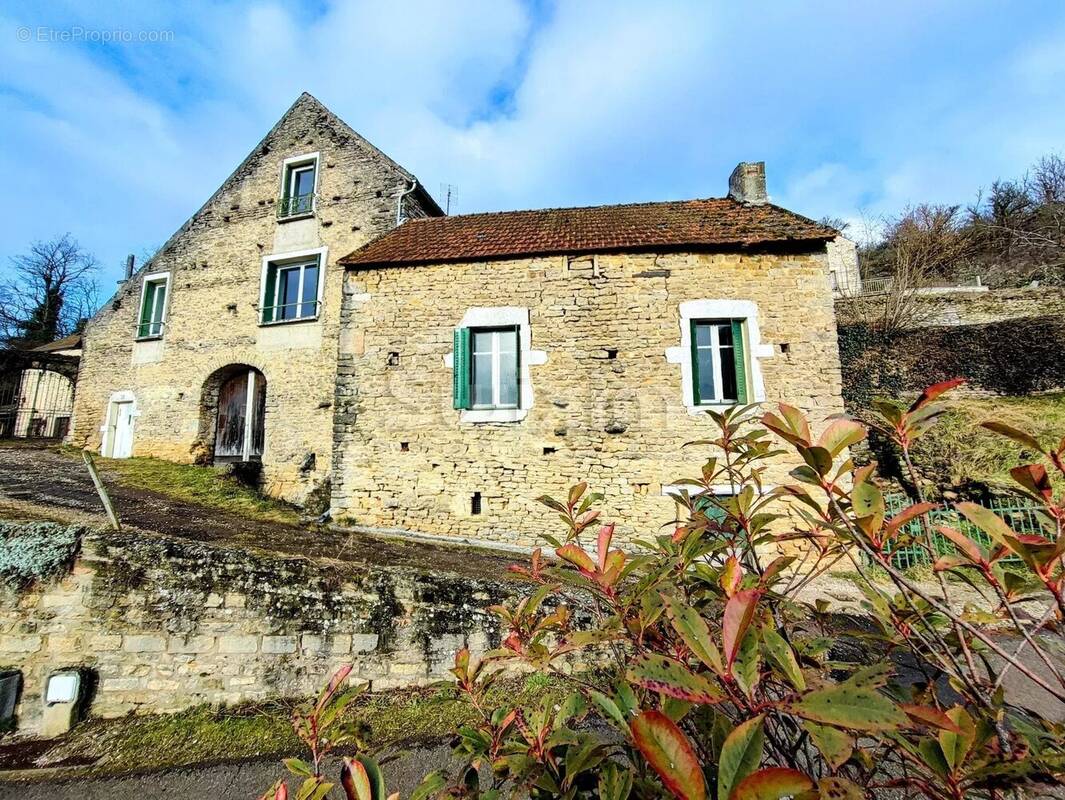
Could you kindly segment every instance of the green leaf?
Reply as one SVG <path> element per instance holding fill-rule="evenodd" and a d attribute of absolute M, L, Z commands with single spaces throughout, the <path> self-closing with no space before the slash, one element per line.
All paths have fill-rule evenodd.
<path fill-rule="evenodd" d="M 719 675 L 724 675 L 724 667 L 720 653 L 712 640 L 709 627 L 706 622 L 694 608 L 671 597 L 664 596 L 673 627 L 681 637 L 685 644 L 700 661 Z"/>
<path fill-rule="evenodd" d="M 938 737 L 940 748 L 951 772 L 958 771 L 963 764 L 976 738 L 976 729 L 973 720 L 963 707 L 959 706 L 946 710 L 946 715 L 961 731 L 957 733 L 949 730 L 941 730 Z"/>
<path fill-rule="evenodd" d="M 328 793 L 333 787 L 334 784 L 324 781 L 320 778 L 308 778 L 302 783 L 295 796 L 295 800 L 323 800 Z"/>
<path fill-rule="evenodd" d="M 283 760 L 285 767 L 293 774 L 308 777 L 314 777 L 314 771 L 311 765 L 298 758 L 288 758 Z"/>
<path fill-rule="evenodd" d="M 785 797 L 794 796 L 813 789 L 814 785 L 811 779 L 797 770 L 781 767 L 770 767 L 751 774 L 738 784 L 730 797 L 730 800 L 778 800 Z"/>
<path fill-rule="evenodd" d="M 853 510 L 858 518 L 872 516 L 882 521 L 885 514 L 885 502 L 881 491 L 869 482 L 861 482 L 854 486 L 851 497 Z"/>
<path fill-rule="evenodd" d="M 831 776 L 820 779 L 817 786 L 819 800 L 864 800 L 866 794 L 861 788 L 851 781 L 840 777 Z"/>
<path fill-rule="evenodd" d="M 672 721 L 661 712 L 650 710 L 643 712 L 633 720 L 631 727 L 634 742 L 641 753 L 662 780 L 667 789 L 681 800 L 706 800 L 705 780 L 698 760 L 690 741 Z"/>
<path fill-rule="evenodd" d="M 772 661 L 780 668 L 789 682 L 799 691 L 806 691 L 806 682 L 790 645 L 779 633 L 771 628 L 766 627 L 762 631 L 762 640 L 767 653 Z"/>
<path fill-rule="evenodd" d="M 599 800 L 627 800 L 632 788 L 633 780 L 632 770 L 621 768 L 617 763 L 609 762 L 600 770 L 598 783 L 599 795 Z"/>
<path fill-rule="evenodd" d="M 446 780 L 441 770 L 437 770 L 426 775 L 411 794 L 410 800 L 427 800 L 435 795 L 446 787 Z"/>
<path fill-rule="evenodd" d="M 820 476 L 826 476 L 832 468 L 833 462 L 832 454 L 826 449 L 818 446 L 808 448 L 803 447 L 798 450 L 806 463 Z"/>
<path fill-rule="evenodd" d="M 346 758 L 342 760 L 341 773 L 341 784 L 346 796 L 347 800 L 374 800 L 372 782 L 366 769 L 359 761 Z"/>
<path fill-rule="evenodd" d="M 718 762 L 718 798 L 728 798 L 735 786 L 758 767 L 762 757 L 764 741 L 764 716 L 759 715 L 735 727 L 723 743 Z"/>
<path fill-rule="evenodd" d="M 1039 453 L 1046 454 L 1046 451 L 1043 446 L 1035 437 L 1028 433 L 1001 422 L 992 421 L 981 422 L 981 427 L 1009 438 Z"/>
<path fill-rule="evenodd" d="M 703 704 L 713 704 L 725 699 L 725 695 L 704 676 L 692 672 L 683 664 L 667 657 L 651 654 L 644 654 L 631 664 L 626 674 L 626 680 L 647 689 L 680 699 Z"/>
<path fill-rule="evenodd" d="M 614 700 L 599 691 L 591 690 L 589 694 L 592 700 L 608 718 L 612 721 L 624 732 L 628 732 L 629 728 L 628 723 L 622 711 Z"/>
<path fill-rule="evenodd" d="M 847 761 L 853 752 L 854 740 L 851 735 L 839 729 L 810 721 L 805 719 L 801 724 L 809 734 L 812 741 L 832 769 L 837 769 Z"/>
<path fill-rule="evenodd" d="M 908 723 L 908 718 L 899 707 L 879 691 L 846 683 L 842 683 L 810 692 L 790 706 L 791 711 L 801 717 L 817 722 L 857 730 L 876 732 L 893 730 Z"/>
<path fill-rule="evenodd" d="M 757 628 L 749 627 L 740 645 L 733 667 L 733 676 L 737 684 L 747 697 L 753 698 L 754 689 L 760 680 L 761 654 L 759 645 L 760 639 L 760 632 Z"/>

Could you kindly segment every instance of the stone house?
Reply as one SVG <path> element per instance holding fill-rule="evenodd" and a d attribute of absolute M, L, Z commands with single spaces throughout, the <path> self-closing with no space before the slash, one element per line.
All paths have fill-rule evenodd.
<path fill-rule="evenodd" d="M 651 535 L 675 517 L 674 481 L 697 474 L 706 454 L 681 447 L 716 430 L 703 411 L 739 403 L 788 401 L 820 420 L 842 410 L 829 255 L 840 250 L 837 232 L 767 202 L 763 164 L 741 164 L 733 174 L 727 198 L 692 201 L 480 214 L 411 221 L 339 261 L 347 268 L 340 338 L 332 505 L 335 517 L 370 528 L 403 530 L 525 545 L 535 544 L 537 531 L 557 530 L 557 518 L 534 499 L 544 493 L 559 497 L 581 479 L 605 494 L 605 518 L 617 522 L 620 536 Z M 782 463 L 766 480 L 784 480 L 788 467 Z"/>
<path fill-rule="evenodd" d="M 555 521 L 534 499 L 585 479 L 606 495 L 605 510 L 624 536 L 651 533 L 674 516 L 673 481 L 697 472 L 699 456 L 681 446 L 712 431 L 704 410 L 738 403 L 788 401 L 820 420 L 842 410 L 832 287 L 853 264 L 854 248 L 838 232 L 767 202 L 764 164 L 742 164 L 733 172 L 725 198 L 444 217 L 415 179 L 305 94 L 209 201 L 89 324 L 75 406 L 72 441 L 114 457 L 145 454 L 181 461 L 260 463 L 265 491 L 298 502 L 329 503 L 334 519 L 360 527 L 529 545 Z M 768 480 L 784 479 L 784 464 Z"/>
<path fill-rule="evenodd" d="M 112 457 L 150 455 L 185 463 L 261 462 L 262 482 L 267 492 L 300 503 L 319 488 L 325 494 L 331 469 L 334 388 L 343 272 L 336 259 L 395 227 L 401 219 L 442 213 L 412 175 L 352 130 L 309 94 L 303 94 L 214 194 L 115 295 L 87 326 L 70 441 Z"/>

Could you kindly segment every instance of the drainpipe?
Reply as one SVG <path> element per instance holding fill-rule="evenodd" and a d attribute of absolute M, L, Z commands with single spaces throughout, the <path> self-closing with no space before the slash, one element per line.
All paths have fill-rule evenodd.
<path fill-rule="evenodd" d="M 412 179 L 412 183 L 409 189 L 406 190 L 399 195 L 397 203 L 396 224 L 397 228 L 402 222 L 402 207 L 403 199 L 415 191 L 418 187 L 418 183 L 416 179 Z"/>

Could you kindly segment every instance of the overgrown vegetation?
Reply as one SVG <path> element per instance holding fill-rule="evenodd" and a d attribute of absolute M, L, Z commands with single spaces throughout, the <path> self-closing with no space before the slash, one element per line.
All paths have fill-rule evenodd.
<path fill-rule="evenodd" d="M 295 508 L 278 500 L 265 497 L 253 489 L 211 467 L 177 464 L 159 459 L 138 457 L 126 459 L 99 459 L 98 463 L 109 475 L 125 485 L 166 494 L 177 499 L 282 523 L 296 524 L 300 517 Z"/>
<path fill-rule="evenodd" d="M 77 727 L 70 736 L 45 756 L 45 763 L 91 763 L 95 774 L 111 774 L 271 756 L 297 756 L 303 748 L 292 727 L 291 717 L 297 702 L 274 702 L 219 708 L 201 706 L 175 714 L 92 721 Z M 362 746 L 376 749 L 402 744 L 437 743 L 454 724 L 475 721 L 475 712 L 451 684 L 424 688 L 360 694 L 339 721 L 358 733 Z M 527 704 L 545 696 L 562 700 L 571 684 L 553 678 L 511 676 L 493 689 L 492 702 L 519 701 Z"/>
<path fill-rule="evenodd" d="M 1053 447 L 999 420 L 984 425 L 1035 455 L 1011 471 L 1017 493 L 1040 508 L 1041 532 L 1018 535 L 994 511 L 962 501 L 953 508 L 991 543 L 985 547 L 956 529 L 937 527 L 956 549 L 942 556 L 933 543 L 928 503 L 915 477 L 917 501 L 889 518 L 873 465 L 857 468 L 845 453 L 868 435 L 855 419 L 837 419 L 815 438 L 800 411 L 784 405 L 758 419 L 753 405 L 712 414 L 720 433 L 693 445 L 710 449 L 698 476 L 681 481 L 688 518 L 670 533 L 650 533 L 632 554 L 612 547 L 613 525 L 598 526 L 597 496 L 580 483 L 563 499 L 541 498 L 562 520 L 563 537 L 546 537 L 559 561 L 534 553 L 528 565 L 511 568 L 533 586 L 516 604 L 494 608 L 507 629 L 501 647 L 477 661 L 460 651 L 452 673 L 474 712 L 473 722 L 458 721 L 454 753 L 463 765 L 453 776 L 432 772 L 411 797 L 496 799 L 512 792 L 533 798 L 780 800 L 785 797 L 851 800 L 890 791 L 937 800 L 998 799 L 1065 777 L 1065 726 L 1012 703 L 1002 685 L 1008 673 L 1065 701 L 1065 681 L 1050 648 L 1061 646 L 1065 613 L 1065 496 L 1053 487 L 1050 473 L 1065 479 L 1065 439 Z M 297 800 L 321 800 L 335 787 L 323 773 L 321 754 L 339 747 L 357 751 L 343 762 L 339 784 L 348 800 L 386 800 L 384 775 L 354 731 L 334 724 L 360 690 L 344 690 L 347 667 L 335 675 L 316 703 L 294 715 L 295 728 L 312 757 L 285 762 L 297 781 Z M 835 565 L 849 565 L 865 598 L 870 624 L 851 631 L 851 658 L 826 622 L 831 604 L 819 599 L 811 609 L 792 600 L 798 591 Z M 545 674 L 565 674 L 572 659 L 600 664 L 608 673 L 585 679 L 565 700 L 497 701 L 491 695 L 503 665 L 522 664 Z M 936 399 L 957 382 L 931 386 L 907 409 L 880 402 L 873 425 L 898 448 L 907 471 L 913 472 L 914 446 L 947 411 Z M 893 566 L 891 552 L 900 546 L 924 549 L 934 566 L 935 588 L 919 584 Z M 762 479 L 768 460 L 781 455 L 770 431 L 799 459 L 790 484 L 765 492 Z M 965 581 L 986 597 L 986 608 L 959 610 L 947 573 Z M 590 626 L 570 610 L 573 597 L 592 613 Z M 283 779 L 262 796 L 280 800 L 290 795 Z M 736 488 L 729 497 L 712 492 L 720 484 Z M 870 564 L 891 583 L 877 585 Z M 1007 556 L 1023 571 L 1003 568 Z"/>
<path fill-rule="evenodd" d="M 6 521 L 0 523 L 0 586 L 7 586 L 18 589 L 43 581 L 47 581 L 66 574 L 72 565 L 80 544 L 81 528 L 74 526 L 64 526 L 49 522 L 35 522 L 19 523 Z"/>

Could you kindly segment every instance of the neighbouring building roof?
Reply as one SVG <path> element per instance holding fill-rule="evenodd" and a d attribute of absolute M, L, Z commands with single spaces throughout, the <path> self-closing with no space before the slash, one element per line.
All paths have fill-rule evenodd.
<path fill-rule="evenodd" d="M 726 197 L 682 201 L 486 213 L 411 220 L 341 259 L 340 265 L 362 266 L 490 259 L 535 255 L 722 247 L 753 247 L 790 242 L 824 242 L 839 235 L 836 230 L 772 204 L 747 204 Z"/>
<path fill-rule="evenodd" d="M 80 349 L 82 345 L 82 333 L 75 333 L 68 336 L 50 343 L 36 347 L 31 349 L 31 352 L 54 352 Z"/>

